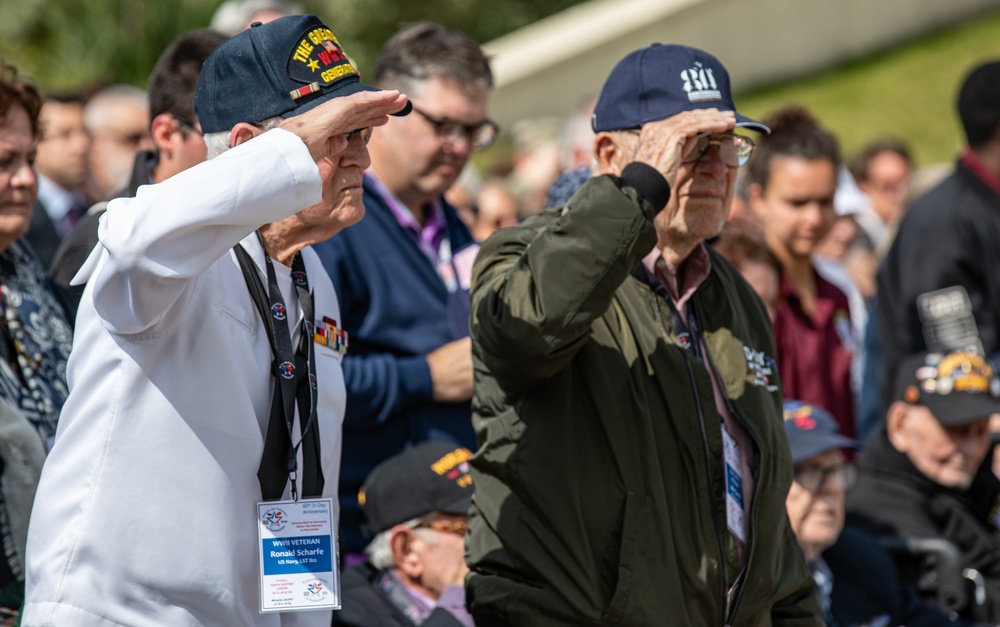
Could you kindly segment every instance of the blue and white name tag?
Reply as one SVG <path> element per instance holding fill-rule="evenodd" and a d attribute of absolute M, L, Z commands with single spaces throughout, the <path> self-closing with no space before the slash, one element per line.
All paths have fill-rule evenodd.
<path fill-rule="evenodd" d="M 277 612 L 339 609 L 341 605 L 336 539 L 334 533 L 334 513 L 332 499 L 303 499 L 299 501 L 274 501 L 258 503 L 258 521 L 261 612 Z"/>
<path fill-rule="evenodd" d="M 746 533 L 745 512 L 741 471 L 741 454 L 737 443 L 726 430 L 722 429 L 724 452 L 726 488 L 726 501 L 727 523 L 729 529 L 741 542 L 746 543 Z"/>

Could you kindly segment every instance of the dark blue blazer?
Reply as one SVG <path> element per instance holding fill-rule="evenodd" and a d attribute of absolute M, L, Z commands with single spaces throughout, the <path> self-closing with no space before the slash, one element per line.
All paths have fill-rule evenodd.
<path fill-rule="evenodd" d="M 356 496 L 367 474 L 381 461 L 416 443 L 432 439 L 453 441 L 475 451 L 470 403 L 445 404 L 433 402 L 431 381 L 425 355 L 446 343 L 468 336 L 468 291 L 450 294 L 433 264 L 403 228 L 366 178 L 364 186 L 365 217 L 358 223 L 314 247 L 331 278 L 338 295 L 343 321 L 338 321 L 349 334 L 349 347 L 344 362 L 347 403 L 343 434 L 343 457 L 339 489 L 341 508 L 341 550 L 360 552 L 369 540 L 360 532 L 364 520 Z M 443 204 L 450 243 L 454 254 L 477 244 L 452 207 Z"/>

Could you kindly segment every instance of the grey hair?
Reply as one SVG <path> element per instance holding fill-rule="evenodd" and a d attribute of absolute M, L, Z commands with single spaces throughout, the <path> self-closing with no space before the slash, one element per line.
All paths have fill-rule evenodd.
<path fill-rule="evenodd" d="M 231 129 L 230 130 L 207 133 L 203 135 L 203 139 L 206 146 L 206 159 L 212 159 L 222 154 L 231 148 L 229 140 Z M 255 125 L 265 132 L 279 126 L 283 120 L 279 115 L 268 119 Z"/>
<path fill-rule="evenodd" d="M 148 113 L 149 101 L 147 92 L 133 85 L 121 84 L 116 84 L 103 88 L 88 101 L 84 109 L 84 124 L 88 131 L 93 132 L 98 131 L 106 127 L 111 121 L 114 111 L 115 105 L 122 101 L 130 101 Z"/>
<path fill-rule="evenodd" d="M 387 569 L 395 566 L 395 560 L 390 542 L 392 527 L 376 535 L 365 549 L 371 563 L 377 569 Z M 416 528 L 422 522 L 419 518 L 400 523 L 408 527 L 424 542 L 431 545 L 437 544 L 438 540 L 432 529 Z"/>
<path fill-rule="evenodd" d="M 425 81 L 434 78 L 446 78 L 454 81 L 465 89 L 480 87 L 490 89 L 494 86 L 488 58 L 477 43 L 463 34 L 446 28 L 439 24 L 425 21 L 406 25 L 396 33 L 384 44 L 377 57 L 371 84 L 384 89 L 399 89 L 409 94 Z"/>
<path fill-rule="evenodd" d="M 271 11 L 284 15 L 298 15 L 304 13 L 301 5 L 283 0 L 230 0 L 219 6 L 211 20 L 210 27 L 231 37 L 249 27 L 254 18 L 261 13 Z"/>

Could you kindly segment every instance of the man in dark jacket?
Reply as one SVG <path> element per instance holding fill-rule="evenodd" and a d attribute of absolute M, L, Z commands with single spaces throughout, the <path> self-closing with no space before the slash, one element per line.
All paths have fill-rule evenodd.
<path fill-rule="evenodd" d="M 858 442 L 842 436 L 832 415 L 820 407 L 799 401 L 785 401 L 785 424 L 794 463 L 794 478 L 786 503 L 790 521 L 813 574 L 828 627 L 853 627 L 864 625 L 927 627 L 956 626 L 944 610 L 921 599 L 913 586 L 903 584 L 891 555 L 869 535 L 854 527 L 844 527 L 844 499 L 854 468 L 845 464 L 842 449 L 855 449 Z"/>
<path fill-rule="evenodd" d="M 496 233 L 483 245 L 474 267 L 471 324 L 475 370 L 474 420 L 480 447 L 472 463 L 477 492 L 470 513 L 468 603 L 478 625 L 799 625 L 823 624 L 813 582 L 788 522 L 784 505 L 793 467 L 781 420 L 781 395 L 770 323 L 762 303 L 736 270 L 702 243 L 720 231 L 728 213 L 738 168 L 751 156 L 753 142 L 732 132 L 738 126 L 766 132 L 768 127 L 735 113 L 726 69 L 709 53 L 687 47 L 656 45 L 631 53 L 611 72 L 594 111 L 596 174 L 563 206 Z"/>
<path fill-rule="evenodd" d="M 367 478 L 359 496 L 368 523 L 375 537 L 365 550 L 370 560 L 345 570 L 342 581 L 343 609 L 334 613 L 333 626 L 338 627 L 474 627 L 465 606 L 464 576 L 469 572 L 464 562 L 464 538 L 473 488 L 467 460 L 472 456 L 470 451 L 442 441 L 429 441 L 408 449 L 378 465 Z"/>
<path fill-rule="evenodd" d="M 959 93 L 957 106 L 968 145 L 956 163 L 955 172 L 911 206 L 878 273 L 878 309 L 882 321 L 883 411 L 892 401 L 891 396 L 895 370 L 903 357 L 922 350 L 937 351 L 971 348 L 994 360 L 1000 352 L 1000 227 L 1000 60 L 978 66 L 966 78 Z"/>
<path fill-rule="evenodd" d="M 987 455 L 990 445 L 989 418 L 999 412 L 997 381 L 992 368 L 975 353 L 956 351 L 948 354 L 922 353 L 904 360 L 898 371 L 895 400 L 889 409 L 885 429 L 877 433 L 869 443 L 861 463 L 858 484 L 847 496 L 848 521 L 877 535 L 924 539 L 937 537 L 952 542 L 961 554 L 963 569 L 975 569 L 985 582 L 986 606 L 970 609 L 968 617 L 997 624 L 1000 620 L 1000 483 L 992 474 Z"/>

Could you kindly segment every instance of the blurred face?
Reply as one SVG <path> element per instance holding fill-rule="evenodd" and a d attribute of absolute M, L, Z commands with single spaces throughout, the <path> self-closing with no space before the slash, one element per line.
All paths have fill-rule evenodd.
<path fill-rule="evenodd" d="M 467 569 L 464 560 L 465 549 L 464 534 L 467 517 L 463 515 L 453 515 L 439 514 L 416 530 L 411 550 L 419 556 L 422 569 L 420 576 L 420 585 L 437 599 L 447 586 L 458 584 Z"/>
<path fill-rule="evenodd" d="M 90 129 L 92 141 L 89 157 L 89 170 L 97 193 L 105 197 L 124 187 L 127 183 L 133 167 L 135 155 L 140 150 L 153 148 L 149 132 L 149 124 L 148 111 L 139 102 L 123 98 L 112 104 L 108 104 L 103 123 L 100 127 Z"/>
<path fill-rule="evenodd" d="M 43 104 L 39 117 L 41 135 L 37 148 L 36 169 L 65 190 L 75 190 L 83 184 L 86 176 L 87 154 L 90 143 L 90 139 L 84 124 L 83 105 L 78 103 L 63 103 L 49 100 Z"/>
<path fill-rule="evenodd" d="M 0 251 L 4 250 L 15 240 L 27 232 L 33 206 L 37 193 L 37 178 L 32 167 L 35 156 L 35 142 L 28 115 L 24 108 L 18 104 L 12 104 L 0 122 Z"/>
<path fill-rule="evenodd" d="M 771 160 L 769 181 L 766 190 L 757 185 L 752 185 L 749 191 L 752 208 L 761 221 L 768 244 L 779 258 L 808 258 L 828 231 L 835 218 L 834 202 L 837 180 L 834 164 L 825 159 L 808 160 L 800 157 L 776 156 Z"/>
<path fill-rule="evenodd" d="M 498 229 L 514 226 L 518 223 L 519 203 L 513 196 L 500 186 L 490 185 L 481 191 L 478 198 L 478 213 L 472 231 L 473 237 L 478 241 L 482 242 Z"/>
<path fill-rule="evenodd" d="M 898 220 L 902 213 L 904 200 L 907 189 L 907 185 L 911 170 L 910 165 L 904 158 L 894 152 L 886 151 L 877 154 L 870 161 L 868 167 L 868 179 L 863 182 L 858 181 L 859 188 L 867 194 L 872 202 L 872 207 L 881 218 L 888 223 Z"/>
<path fill-rule="evenodd" d="M 807 558 L 811 560 L 835 543 L 844 525 L 844 483 L 842 473 L 838 474 L 837 469 L 843 467 L 843 456 L 838 449 L 818 455 L 795 466 L 796 479 L 792 482 L 786 501 L 786 508 L 792 528 Z M 803 486 L 799 479 L 809 473 L 824 475 L 819 485 L 811 490 Z"/>
<path fill-rule="evenodd" d="M 844 216 L 835 218 L 825 237 L 816 246 L 815 253 L 839 261 L 843 261 L 849 247 L 860 234 L 860 228 L 852 217 Z"/>
<path fill-rule="evenodd" d="M 990 442 L 989 417 L 966 425 L 946 427 L 940 424 L 931 411 L 924 406 L 897 402 L 890 408 L 889 437 L 894 447 L 906 456 L 922 474 L 935 483 L 950 488 L 962 490 L 969 487 L 978 468 L 985 458 Z"/>
<path fill-rule="evenodd" d="M 776 305 L 780 295 L 780 278 L 776 269 L 769 264 L 754 260 L 747 259 L 742 262 L 739 270 L 741 274 L 762 300 L 773 323 Z"/>
<path fill-rule="evenodd" d="M 376 131 L 370 144 L 378 176 L 391 190 L 405 202 L 425 203 L 440 195 L 454 183 L 472 154 L 472 146 L 469 138 L 463 135 L 451 142 L 440 139 L 433 123 L 423 115 L 415 111 L 404 117 L 391 117 L 388 123 Z M 432 118 L 471 126 L 482 124 L 486 119 L 487 89 L 482 87 L 464 88 L 454 81 L 443 78 L 429 78 L 409 94 L 415 108 Z"/>

